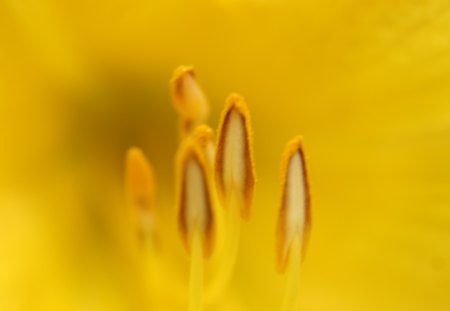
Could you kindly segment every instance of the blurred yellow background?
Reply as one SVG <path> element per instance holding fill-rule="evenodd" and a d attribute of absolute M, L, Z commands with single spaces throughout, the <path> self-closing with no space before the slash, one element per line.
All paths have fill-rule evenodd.
<path fill-rule="evenodd" d="M 257 183 L 252 219 L 244 228 L 236 272 L 230 290 L 212 310 L 276 310 L 282 295 L 285 278 L 275 273 L 274 241 L 279 194 L 279 163 L 284 145 L 294 135 L 304 134 L 312 191 L 312 234 L 301 283 L 301 310 L 450 310 L 450 1 L 217 0 L 109 1 L 4 0 L 0 2 L 0 301 L 0 310 L 150 310 L 152 294 L 146 286 L 124 205 L 123 184 L 123 162 L 127 147 L 140 145 L 153 164 L 158 184 L 157 215 L 163 246 L 167 251 L 167 263 L 185 284 L 186 259 L 177 232 L 174 207 L 173 163 L 178 141 L 178 122 L 170 98 L 168 82 L 174 69 L 181 64 L 193 64 L 211 104 L 211 124 L 215 129 L 226 95 L 236 90 L 246 98 L 252 116 Z M 167 295 L 167 306 L 160 310 L 183 310 L 184 288 L 175 289 L 163 278 L 160 289 Z"/>

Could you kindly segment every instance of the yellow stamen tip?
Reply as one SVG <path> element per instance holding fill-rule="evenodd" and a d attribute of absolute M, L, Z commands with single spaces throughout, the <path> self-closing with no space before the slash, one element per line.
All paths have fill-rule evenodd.
<path fill-rule="evenodd" d="M 293 241 L 297 235 L 301 242 L 302 256 L 304 256 L 311 225 L 309 184 L 303 148 L 303 138 L 299 136 L 289 142 L 286 147 L 281 164 L 282 191 L 281 206 L 279 212 L 277 235 L 277 255 L 278 269 L 281 273 L 285 271 Z"/>
<path fill-rule="evenodd" d="M 208 164 L 212 166 L 213 164 L 215 152 L 214 135 L 214 131 L 208 126 L 203 124 L 198 126 L 197 126 L 193 133 L 193 138 L 202 149 L 206 156 Z"/>
<path fill-rule="evenodd" d="M 228 206 L 226 202 L 234 195 L 241 203 L 241 217 L 248 220 L 250 216 L 255 180 L 254 168 L 252 150 L 251 125 L 249 112 L 246 104 L 243 98 L 237 94 L 233 94 L 228 97 L 222 116 L 219 128 L 215 162 L 215 173 L 218 192 L 224 206 Z"/>
<path fill-rule="evenodd" d="M 176 69 L 170 82 L 172 98 L 176 109 L 182 118 L 184 120 L 188 120 L 196 122 L 201 122 L 205 120 L 209 113 L 209 106 L 205 95 L 202 89 L 196 80 L 196 76 L 193 67 L 189 66 L 181 66 Z"/>
<path fill-rule="evenodd" d="M 209 257 L 212 251 L 213 245 L 214 218 L 212 208 L 212 195 L 210 189 L 210 177 L 207 169 L 205 156 L 200 147 L 193 139 L 188 139 L 182 144 L 177 157 L 177 184 L 178 186 L 177 203 L 179 222 L 179 226 L 182 240 L 187 251 L 191 254 L 192 238 L 195 233 L 199 232 L 203 240 L 203 252 L 205 257 Z"/>
<path fill-rule="evenodd" d="M 137 214 L 136 216 L 140 232 L 147 232 L 152 230 L 153 222 L 152 217 L 153 203 L 155 191 L 155 184 L 152 167 L 141 150 L 135 147 L 133 147 L 128 150 L 126 157 L 125 170 L 125 185 L 127 202 L 131 209 Z"/>

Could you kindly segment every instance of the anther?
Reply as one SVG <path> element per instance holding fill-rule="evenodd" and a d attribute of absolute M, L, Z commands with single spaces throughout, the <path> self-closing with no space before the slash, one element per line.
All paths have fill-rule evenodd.
<path fill-rule="evenodd" d="M 225 108 L 223 112 L 218 134 L 218 139 L 215 162 L 215 170 L 216 184 L 219 196 L 224 206 L 228 207 L 230 199 L 233 197 L 239 202 L 241 217 L 248 220 L 250 217 L 255 181 L 255 177 L 252 152 L 252 146 L 250 117 L 247 106 L 243 98 L 236 94 L 231 94 L 227 100 Z"/>
<path fill-rule="evenodd" d="M 137 224 L 139 234 L 141 239 L 145 239 L 153 235 L 154 227 L 153 210 L 155 190 L 155 184 L 152 167 L 140 149 L 132 146 L 127 152 L 125 168 L 125 183 L 127 203 L 129 207 L 133 210 Z"/>
<path fill-rule="evenodd" d="M 195 125 L 204 122 L 208 116 L 209 112 L 209 107 L 208 102 L 204 93 L 197 81 L 195 73 L 193 68 L 188 66 L 181 66 L 176 69 L 170 83 L 172 98 L 175 108 L 179 114 L 180 118 L 180 131 L 182 137 L 186 137 L 191 131 Z"/>
<path fill-rule="evenodd" d="M 292 244 L 295 238 L 299 239 L 299 246 L 303 257 L 305 253 L 311 225 L 309 184 L 305 161 L 305 156 L 301 137 L 297 137 L 288 143 L 282 160 L 281 169 L 282 185 L 281 204 L 279 212 L 277 235 L 277 254 L 278 268 L 281 273 L 285 271 Z"/>
<path fill-rule="evenodd" d="M 191 247 L 193 235 L 197 233 L 201 236 L 203 247 L 203 252 L 206 258 L 211 254 L 213 243 L 214 218 L 212 208 L 212 196 L 210 188 L 210 175 L 208 172 L 205 156 L 200 147 L 193 139 L 187 139 L 182 145 L 177 157 L 177 182 L 178 190 L 177 201 L 179 226 L 182 240 L 188 253 L 191 253 Z"/>
<path fill-rule="evenodd" d="M 214 160 L 215 153 L 214 134 L 213 130 L 208 126 L 203 124 L 196 127 L 193 133 L 193 138 L 201 148 L 205 154 L 208 165 L 212 168 Z"/>

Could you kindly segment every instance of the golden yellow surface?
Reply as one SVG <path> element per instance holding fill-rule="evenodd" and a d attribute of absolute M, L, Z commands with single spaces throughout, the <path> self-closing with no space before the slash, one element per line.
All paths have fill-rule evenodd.
<path fill-rule="evenodd" d="M 178 119 L 169 98 L 169 78 L 179 64 L 193 64 L 211 104 L 211 124 L 215 129 L 227 94 L 236 91 L 246 98 L 252 118 L 257 181 L 251 221 L 242 228 L 242 240 L 235 275 L 228 290 L 215 301 L 207 303 L 206 310 L 278 310 L 286 279 L 275 272 L 275 232 L 279 194 L 279 163 L 284 144 L 297 134 L 303 134 L 311 186 L 312 230 L 307 257 L 302 267 L 300 310 L 374 310 L 450 310 L 450 5 L 449 1 L 219 0 L 110 1 L 2 0 L 0 10 L 0 310 L 186 310 L 189 262 L 178 236 L 174 198 L 174 157 L 178 142 Z M 141 147 L 153 165 L 157 184 L 156 210 L 160 255 L 155 260 L 160 268 L 155 272 L 139 251 L 122 189 L 125 151 L 132 145 Z M 211 260 L 205 274 L 216 270 Z"/>

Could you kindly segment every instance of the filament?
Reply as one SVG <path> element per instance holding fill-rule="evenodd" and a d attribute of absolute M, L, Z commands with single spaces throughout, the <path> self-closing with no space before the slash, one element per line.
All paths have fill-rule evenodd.
<path fill-rule="evenodd" d="M 220 264 L 220 271 L 211 287 L 208 295 L 211 300 L 216 300 L 219 296 L 223 294 L 232 276 L 237 260 L 239 250 L 241 225 L 242 222 L 240 214 L 240 200 L 238 199 L 236 194 L 232 194 L 230 199 L 225 204 L 229 205 L 225 208 L 226 216 L 225 231 L 226 233 L 224 245 L 221 254 L 222 254 Z"/>
<path fill-rule="evenodd" d="M 203 308 L 203 294 L 204 272 L 204 263 L 203 248 L 201 235 L 196 229 L 192 236 L 191 253 L 190 273 L 189 290 L 189 302 L 188 311 L 201 311 Z"/>
<path fill-rule="evenodd" d="M 300 237 L 296 236 L 293 240 L 290 249 L 289 256 L 289 260 L 287 274 L 287 281 L 283 300 L 280 311 L 291 311 L 296 310 L 297 305 L 298 301 L 298 295 L 300 279 L 301 252 Z"/>

